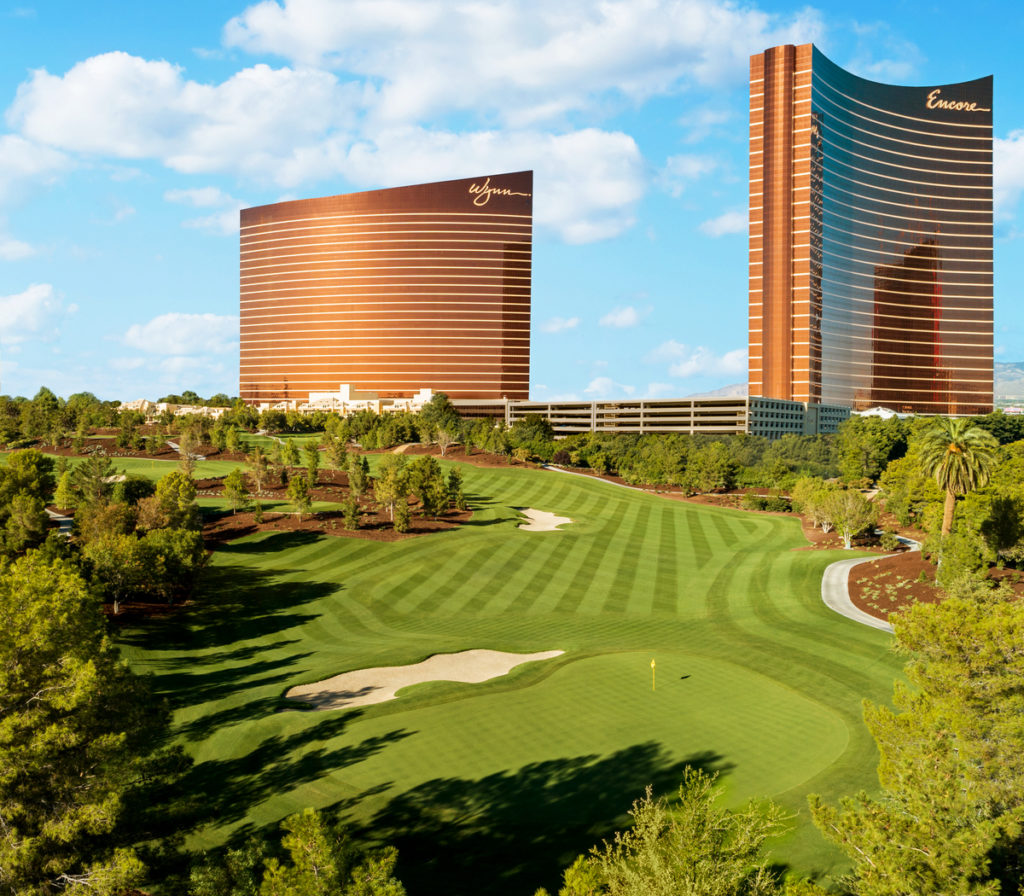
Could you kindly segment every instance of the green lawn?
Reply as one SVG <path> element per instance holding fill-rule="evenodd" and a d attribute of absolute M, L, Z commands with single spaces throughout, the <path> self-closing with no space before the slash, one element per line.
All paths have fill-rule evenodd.
<path fill-rule="evenodd" d="M 790 550 L 805 543 L 796 520 L 699 507 L 555 472 L 464 468 L 466 489 L 477 512 L 463 529 L 391 544 L 298 534 L 270 534 L 246 539 L 217 550 L 199 607 L 188 615 L 123 633 L 122 642 L 135 669 L 154 673 L 156 688 L 174 701 L 179 734 L 198 762 L 187 786 L 200 797 L 210 821 L 191 836 L 193 847 L 212 846 L 306 806 L 342 808 L 374 835 L 401 848 L 400 872 L 413 893 L 471 893 L 484 882 L 498 893 L 525 893 L 557 883 L 558 870 L 610 831 L 648 782 L 661 792 L 675 791 L 686 763 L 720 771 L 726 803 L 769 796 L 797 814 L 792 833 L 776 846 L 776 858 L 804 872 L 830 869 L 838 859 L 808 822 L 805 794 L 816 791 L 831 799 L 874 784 L 875 749 L 861 721 L 861 699 L 887 700 L 899 668 L 887 635 L 840 618 L 820 603 L 820 573 L 838 554 Z M 307 711 L 281 697 L 289 687 L 365 666 L 413 663 L 432 654 L 478 647 L 525 652 L 561 648 L 564 657 L 519 668 L 506 678 L 477 685 L 442 683 L 418 686 L 393 702 L 346 712 Z M 530 533 L 516 529 L 516 506 L 552 511 L 576 521 L 559 533 Z M 657 661 L 657 689 L 652 691 L 650 659 Z"/>

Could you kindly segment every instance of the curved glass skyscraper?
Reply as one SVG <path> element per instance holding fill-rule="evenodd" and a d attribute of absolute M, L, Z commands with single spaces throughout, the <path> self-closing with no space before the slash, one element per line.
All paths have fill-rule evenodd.
<path fill-rule="evenodd" d="M 992 409 L 993 332 L 992 201 L 992 78 L 935 87 L 902 87 L 871 82 L 846 72 L 809 45 L 775 47 L 751 58 L 750 239 L 750 395 L 863 408 L 882 405 L 907 413 L 984 414 Z"/>
<path fill-rule="evenodd" d="M 342 385 L 385 398 L 409 396 L 424 388 L 445 392 L 453 398 L 528 398 L 532 245 L 532 171 L 277 203 L 240 211 L 240 396 L 249 402 L 305 401 L 311 392 L 334 392 Z"/>

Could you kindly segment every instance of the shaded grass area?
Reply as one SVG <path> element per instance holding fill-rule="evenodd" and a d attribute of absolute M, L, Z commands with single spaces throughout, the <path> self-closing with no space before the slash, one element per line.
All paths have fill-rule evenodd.
<path fill-rule="evenodd" d="M 255 536 L 218 548 L 197 610 L 121 634 L 127 656 L 174 703 L 178 733 L 198 762 L 187 785 L 204 805 L 191 840 L 196 849 L 217 845 L 310 805 L 341 810 L 371 838 L 396 843 L 402 849 L 399 872 L 413 892 L 475 893 L 483 880 L 498 893 L 520 893 L 556 883 L 559 870 L 613 829 L 649 782 L 660 792 L 675 791 L 686 763 L 720 772 L 727 805 L 770 795 L 795 813 L 792 832 L 777 846 L 777 859 L 804 872 L 829 870 L 838 859 L 809 823 L 805 806 L 808 791 L 834 798 L 874 784 L 875 749 L 861 721 L 861 698 L 886 701 L 899 666 L 885 634 L 848 622 L 820 603 L 821 570 L 838 554 L 789 551 L 805 543 L 796 521 L 675 502 L 595 481 L 538 470 L 462 468 L 475 517 L 459 529 L 396 544 L 280 532 Z M 357 710 L 317 713 L 282 698 L 287 688 L 364 667 L 418 662 L 433 654 L 474 648 L 527 652 L 561 648 L 565 656 L 520 667 L 504 678 L 481 684 L 434 683 L 407 689 L 396 701 Z M 560 532 L 530 533 L 515 528 L 524 505 L 574 519 Z M 657 689 L 652 688 L 650 660 L 657 660 Z"/>

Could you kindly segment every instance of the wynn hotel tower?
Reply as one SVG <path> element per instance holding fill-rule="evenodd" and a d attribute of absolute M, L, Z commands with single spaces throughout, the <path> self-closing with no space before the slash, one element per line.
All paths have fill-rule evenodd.
<path fill-rule="evenodd" d="M 387 398 L 408 397 L 425 388 L 463 399 L 527 398 L 529 385 L 532 230 L 532 171 L 515 173 L 288 202 L 241 210 L 240 244 L 240 396 L 251 403 L 306 400 L 311 392 L 331 392 L 343 386 Z"/>
<path fill-rule="evenodd" d="M 992 78 L 930 87 L 891 86 L 862 79 L 833 64 L 812 45 L 775 47 L 750 58 L 750 187 L 749 394 L 862 409 L 882 405 L 904 413 L 985 414 L 993 405 Z"/>

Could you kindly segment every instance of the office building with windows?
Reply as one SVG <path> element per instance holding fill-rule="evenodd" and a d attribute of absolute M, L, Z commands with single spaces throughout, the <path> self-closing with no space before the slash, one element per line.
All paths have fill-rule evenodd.
<path fill-rule="evenodd" d="M 861 409 L 879 406 L 910 413 L 975 414 L 991 412 L 993 401 L 992 77 L 962 83 L 927 87 L 892 86 L 865 80 L 840 68 L 810 45 L 774 47 L 750 58 L 750 114 L 749 395 Z"/>
<path fill-rule="evenodd" d="M 426 388 L 464 399 L 529 398 L 533 172 L 524 172 L 285 202 L 240 211 L 240 396 L 251 403 L 306 402 L 313 395 L 371 393 L 382 398 L 410 398 Z"/>

